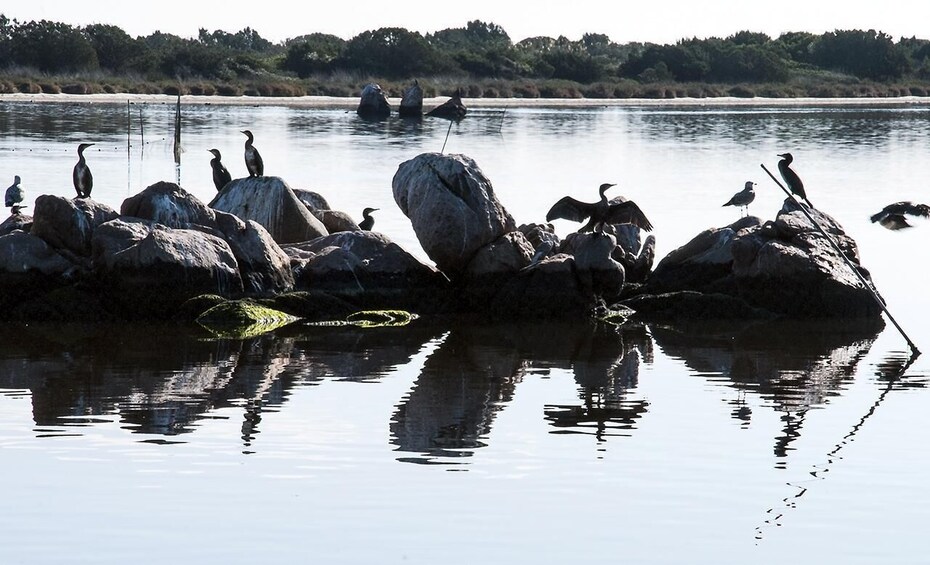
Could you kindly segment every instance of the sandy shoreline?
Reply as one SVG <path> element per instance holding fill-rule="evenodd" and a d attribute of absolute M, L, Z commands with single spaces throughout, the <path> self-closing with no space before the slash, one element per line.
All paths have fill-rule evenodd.
<path fill-rule="evenodd" d="M 861 106 L 878 105 L 930 105 L 930 97 L 907 96 L 888 98 L 748 98 L 723 97 L 713 98 L 643 99 L 565 99 L 523 98 L 466 98 L 462 100 L 467 107 L 478 108 L 497 108 L 542 107 L 565 108 L 642 106 L 812 106 L 835 105 Z M 355 109 L 359 102 L 359 97 L 347 97 L 307 96 L 301 97 L 221 96 L 200 96 L 186 95 L 181 97 L 181 103 L 187 105 L 225 105 Z M 15 94 L 0 94 L 0 103 L 85 103 L 108 104 L 172 104 L 177 102 L 177 96 L 167 95 L 103 94 L 78 95 L 72 94 Z M 449 97 L 424 98 L 424 107 L 428 109 L 437 106 L 446 101 Z M 388 98 L 393 108 L 399 107 L 400 98 Z"/>

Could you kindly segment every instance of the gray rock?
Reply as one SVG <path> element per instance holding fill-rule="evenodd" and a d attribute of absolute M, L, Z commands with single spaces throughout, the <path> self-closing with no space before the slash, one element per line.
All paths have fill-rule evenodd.
<path fill-rule="evenodd" d="M 290 291 L 294 286 L 294 278 L 290 266 L 290 260 L 288 256 L 261 225 L 253 221 L 245 222 L 233 215 L 217 211 L 215 215 L 217 225 L 225 240 L 229 245 L 235 257 L 245 292 L 253 294 L 271 294 Z"/>
<path fill-rule="evenodd" d="M 423 110 L 423 91 L 416 80 L 415 83 L 404 90 L 400 104 L 399 113 L 400 117 L 421 117 Z"/>
<path fill-rule="evenodd" d="M 117 212 L 111 208 L 88 198 L 69 199 L 52 195 L 40 195 L 36 200 L 31 233 L 42 239 L 55 249 L 65 250 L 77 256 L 87 257 L 91 255 L 91 241 L 96 227 L 117 217 Z"/>
<path fill-rule="evenodd" d="M 379 84 L 369 83 L 362 90 L 360 102 L 357 109 L 358 115 L 367 118 L 384 118 L 389 116 L 391 112 L 390 105 L 385 94 Z"/>
<path fill-rule="evenodd" d="M 357 223 L 345 212 L 334 210 L 322 210 L 320 214 L 322 222 L 330 234 L 338 232 L 353 231 L 357 231 L 361 229 Z"/>
<path fill-rule="evenodd" d="M 329 210 L 331 209 L 325 198 L 320 194 L 316 192 L 304 189 L 292 188 L 293 191 L 300 201 L 312 209 L 317 210 Z"/>
<path fill-rule="evenodd" d="M 460 121 L 466 116 L 467 110 L 458 92 L 447 101 L 429 111 L 426 115 L 430 117 L 436 117 L 446 119 L 453 121 Z"/>
<path fill-rule="evenodd" d="M 0 236 L 8 234 L 16 230 L 30 232 L 33 220 L 32 215 L 20 214 L 12 214 L 0 224 Z"/>
<path fill-rule="evenodd" d="M 816 318 L 877 316 L 882 312 L 872 296 L 829 241 L 820 233 L 789 198 L 774 222 L 760 223 L 757 218 L 745 218 L 727 227 L 706 231 L 662 260 L 647 280 L 644 291 L 653 294 L 681 291 L 695 291 L 707 294 L 721 293 L 742 299 L 751 306 L 789 317 Z M 848 237 L 837 222 L 825 214 L 815 212 L 818 223 L 834 238 L 867 281 L 868 273 L 858 263 L 858 251 L 854 241 Z"/>
<path fill-rule="evenodd" d="M 271 235 L 278 244 L 294 243 L 311 240 L 329 234 L 324 225 L 312 215 L 307 207 L 296 195 L 286 182 L 278 177 L 265 176 L 234 179 L 208 204 L 213 209 L 233 214 L 244 220 L 252 220 L 263 226 Z"/>
<path fill-rule="evenodd" d="M 478 250 L 517 228 L 514 220 L 497 199 L 491 184 L 474 161 L 466 156 L 426 153 L 400 164 L 392 183 L 394 199 L 403 213 L 409 218 L 422 248 L 441 271 L 454 278 L 462 274 Z"/>
<path fill-rule="evenodd" d="M 37 274 L 46 277 L 64 277 L 74 271 L 76 265 L 64 257 L 42 239 L 22 231 L 16 231 L 0 236 L 0 277 L 7 275 Z"/>
<path fill-rule="evenodd" d="M 535 251 L 525 236 L 520 231 L 514 231 L 506 234 L 478 250 L 474 257 L 469 263 L 465 273 L 466 279 L 475 280 L 515 273 L 528 266 L 533 258 Z"/>
<path fill-rule="evenodd" d="M 171 228 L 189 228 L 193 225 L 217 227 L 214 211 L 201 201 L 175 183 L 165 182 L 159 182 L 148 187 L 141 192 L 124 200 L 120 208 L 120 215 L 149 220 L 160 223 Z"/>
<path fill-rule="evenodd" d="M 140 304 L 141 307 L 161 304 L 167 307 L 173 306 L 190 297 L 204 293 L 226 295 L 242 293 L 243 287 L 236 259 L 228 243 L 220 238 L 197 230 L 171 229 L 155 222 L 125 217 L 101 225 L 95 230 L 93 238 L 93 264 L 103 283 L 114 289 L 120 300 L 146 300 L 154 304 Z"/>

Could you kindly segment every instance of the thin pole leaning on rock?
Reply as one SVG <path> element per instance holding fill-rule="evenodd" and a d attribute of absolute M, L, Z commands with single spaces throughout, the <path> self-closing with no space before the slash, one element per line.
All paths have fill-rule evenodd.
<path fill-rule="evenodd" d="M 764 164 L 760 164 L 762 168 L 768 175 L 787 195 L 792 200 L 811 222 L 816 229 L 830 242 L 862 284 L 870 293 L 876 302 L 906 341 L 911 349 L 915 357 L 921 353 L 914 343 L 903 330 L 888 309 L 885 303 L 877 293 L 873 285 L 868 282 L 862 275 L 859 270 L 846 255 L 838 245 L 817 222 L 802 204 L 798 202 L 792 193 L 768 170 Z"/>

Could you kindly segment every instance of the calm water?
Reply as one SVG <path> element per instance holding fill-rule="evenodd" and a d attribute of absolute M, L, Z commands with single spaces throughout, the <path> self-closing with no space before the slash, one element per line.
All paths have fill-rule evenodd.
<path fill-rule="evenodd" d="M 635 325 L 430 326 L 353 330 L 296 326 L 246 341 L 220 340 L 194 328 L 42 326 L 0 328 L 0 463 L 5 483 L 0 522 L 0 563 L 558 563 L 595 561 L 645 563 L 925 563 L 930 545 L 924 533 L 930 521 L 928 355 L 909 365 L 903 337 L 887 324 Z M 549 206 L 564 194 L 591 201 L 600 182 L 617 182 L 617 192 L 637 201 L 655 225 L 660 257 L 704 229 L 731 223 L 740 212 L 720 206 L 749 179 L 758 182 L 754 214 L 773 218 L 784 197 L 758 165 L 774 170 L 779 152 L 791 151 L 814 204 L 836 217 L 859 243 L 861 256 L 897 320 L 919 347 L 930 353 L 928 271 L 920 263 L 930 224 L 894 234 L 868 222 L 868 215 L 897 199 L 930 200 L 924 180 L 930 176 L 930 105 L 847 106 L 824 104 L 729 106 L 632 105 L 579 108 L 476 108 L 451 131 L 445 151 L 474 157 L 517 222 L 542 222 Z M 175 181 L 207 202 L 213 194 L 207 148 L 217 147 L 234 177 L 244 175 L 241 129 L 251 128 L 270 174 L 325 195 L 332 206 L 358 217 L 363 206 L 381 207 L 375 228 L 423 257 L 409 224 L 392 201 L 391 179 L 401 161 L 443 147 L 448 121 L 365 121 L 342 109 L 184 105 L 181 166 L 173 160 L 172 104 L 133 104 L 127 150 L 127 106 L 0 103 L 0 183 L 19 173 L 30 205 L 38 193 L 69 195 L 77 142 L 97 142 L 87 156 L 96 178 L 94 197 L 117 208 L 124 198 L 159 180 Z M 564 236 L 576 226 L 559 221 L 556 229 Z"/>

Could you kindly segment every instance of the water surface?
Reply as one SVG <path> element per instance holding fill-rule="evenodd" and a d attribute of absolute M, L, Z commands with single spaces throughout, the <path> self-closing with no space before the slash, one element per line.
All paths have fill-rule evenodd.
<path fill-rule="evenodd" d="M 414 323 L 407 327 L 371 329 L 294 326 L 248 340 L 218 339 L 201 328 L 32 325 L 0 328 L 0 458 L 6 485 L 0 524 L 0 560 L 4 563 L 248 562 L 395 563 L 557 563 L 600 560 L 642 563 L 925 562 L 930 501 L 926 358 L 911 361 L 904 341 L 890 323 L 710 323 L 611 326 L 580 323 L 476 326 Z M 930 224 L 894 234 L 868 222 L 868 215 L 896 199 L 926 200 L 928 108 L 922 105 L 615 105 L 578 108 L 478 107 L 460 124 L 432 120 L 367 122 L 343 108 L 184 105 L 181 166 L 173 161 L 173 105 L 152 103 L 129 106 L 116 105 L 0 103 L 0 175 L 22 175 L 30 206 L 39 193 L 71 195 L 70 173 L 79 141 L 97 142 L 88 158 L 96 177 L 95 198 L 117 208 L 124 198 L 159 180 L 175 181 L 206 202 L 213 196 L 207 148 L 219 147 L 233 176 L 244 175 L 241 128 L 253 130 L 268 173 L 323 194 L 332 206 L 358 217 L 363 206 L 381 207 L 375 227 L 420 257 L 422 252 L 390 193 L 398 163 L 427 151 L 461 153 L 475 158 L 518 223 L 543 221 L 547 209 L 562 194 L 593 201 L 601 181 L 638 202 L 655 225 L 660 257 L 708 227 L 727 225 L 740 212 L 720 206 L 749 179 L 758 182 L 753 214 L 773 218 L 784 197 L 758 165 L 774 170 L 779 152 L 791 151 L 813 202 L 839 220 L 860 245 L 861 257 L 895 316 L 917 345 L 930 351 L 926 272 L 913 251 L 926 247 Z M 564 236 L 576 226 L 559 220 L 555 228 Z"/>

